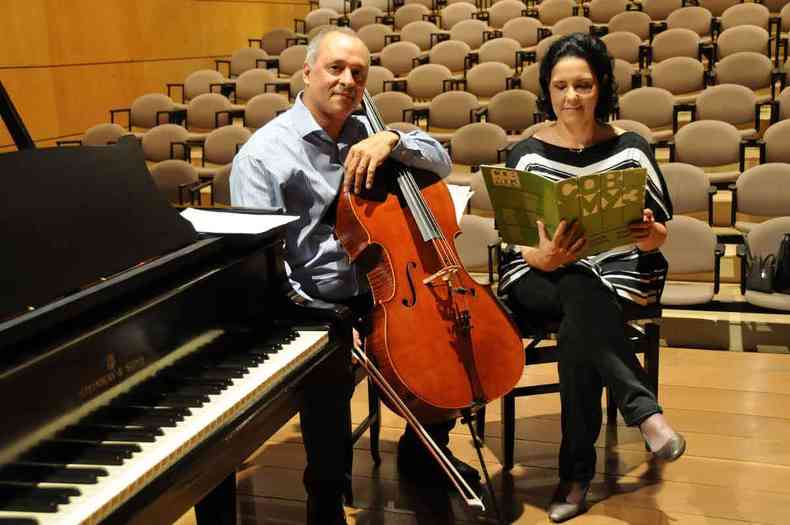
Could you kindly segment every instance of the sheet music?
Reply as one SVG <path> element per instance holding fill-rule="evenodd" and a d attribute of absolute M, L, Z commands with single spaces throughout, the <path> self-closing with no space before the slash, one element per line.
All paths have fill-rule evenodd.
<path fill-rule="evenodd" d="M 295 221 L 299 217 L 290 215 L 239 213 L 188 208 L 181 212 L 182 217 L 191 222 L 196 231 L 203 233 L 224 234 L 261 234 L 280 226 Z"/>
<path fill-rule="evenodd" d="M 464 186 L 447 184 L 453 202 L 456 214 L 456 219 L 459 225 L 468 203 L 473 193 L 474 193 L 469 186 Z"/>

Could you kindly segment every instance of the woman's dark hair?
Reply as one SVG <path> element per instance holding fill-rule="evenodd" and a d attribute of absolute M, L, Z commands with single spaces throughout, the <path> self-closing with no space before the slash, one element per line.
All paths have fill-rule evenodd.
<path fill-rule="evenodd" d="M 551 45 L 541 63 L 539 75 L 539 80 L 542 92 L 538 99 L 538 108 L 547 115 L 549 120 L 557 120 L 556 115 L 551 104 L 549 87 L 552 69 L 564 57 L 577 57 L 586 61 L 589 65 L 598 82 L 599 94 L 595 110 L 595 118 L 600 121 L 607 121 L 617 102 L 617 87 L 613 72 L 613 60 L 609 55 L 604 44 L 598 37 L 583 33 L 573 33 L 560 38 Z"/>

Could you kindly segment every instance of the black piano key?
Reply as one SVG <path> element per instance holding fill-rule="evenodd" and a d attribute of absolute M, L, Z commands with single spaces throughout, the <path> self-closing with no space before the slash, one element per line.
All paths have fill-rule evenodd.
<path fill-rule="evenodd" d="M 38 487 L 32 484 L 6 484 L 0 483 L 0 510 L 27 512 L 56 512 L 58 505 L 68 503 L 70 497 L 80 496 L 81 492 L 75 488 L 66 487 L 62 488 Z"/>
<path fill-rule="evenodd" d="M 174 378 L 172 379 L 158 378 L 145 384 L 144 391 L 167 392 L 175 394 L 198 395 L 219 395 L 225 388 L 216 385 L 182 382 Z"/>
<path fill-rule="evenodd" d="M 4 518 L 0 517 L 0 525 L 38 525 L 40 521 L 30 518 Z"/>
<path fill-rule="evenodd" d="M 198 408 L 210 401 L 209 396 L 205 395 L 182 395 L 165 393 L 149 392 L 141 392 L 137 393 L 131 393 L 120 396 L 117 399 L 118 404 L 153 406 L 181 408 Z"/>
<path fill-rule="evenodd" d="M 230 380 L 242 378 L 247 372 L 241 373 L 225 368 L 211 368 L 200 365 L 185 367 L 182 369 L 185 376 L 202 377 L 210 379 L 223 379 Z"/>
<path fill-rule="evenodd" d="M 58 434 L 58 439 L 97 441 L 142 442 L 154 442 L 157 436 L 163 435 L 162 431 L 158 429 L 122 428 L 105 426 L 73 425 Z"/>
<path fill-rule="evenodd" d="M 172 407 L 166 408 L 162 407 L 142 406 L 129 404 L 123 405 L 116 400 L 107 408 L 103 409 L 81 421 L 81 424 L 116 427 L 120 426 L 137 427 L 145 429 L 160 429 L 164 427 L 170 428 L 175 426 L 191 413 L 189 409 Z"/>
<path fill-rule="evenodd" d="M 266 358 L 270 355 L 274 354 L 283 348 L 270 345 L 255 345 L 257 346 L 250 347 L 248 351 L 252 354 L 260 356 Z"/>
<path fill-rule="evenodd" d="M 216 387 L 223 391 L 234 383 L 228 379 L 212 379 L 193 376 L 188 376 L 175 371 L 168 370 L 161 373 L 160 377 L 167 380 L 179 381 L 186 384 L 196 384 Z"/>
<path fill-rule="evenodd" d="M 104 469 L 98 468 L 70 467 L 51 465 L 40 465 L 10 464 L 0 470 L 0 482 L 17 482 L 40 483 L 46 482 L 51 483 L 96 484 L 99 477 L 107 476 L 108 472 Z"/>
<path fill-rule="evenodd" d="M 128 444 L 109 444 L 65 442 L 52 440 L 44 442 L 22 456 L 22 460 L 32 462 L 81 465 L 87 464 L 98 465 L 120 465 L 134 453 L 141 450 L 139 446 Z"/>

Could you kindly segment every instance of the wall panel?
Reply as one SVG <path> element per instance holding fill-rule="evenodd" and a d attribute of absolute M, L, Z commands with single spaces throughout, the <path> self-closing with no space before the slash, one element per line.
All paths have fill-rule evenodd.
<path fill-rule="evenodd" d="M 247 46 L 247 38 L 258 38 L 269 29 L 282 26 L 292 27 L 292 18 L 303 18 L 309 9 L 306 0 L 257 1 L 251 0 L 5 0 L 0 3 L 0 19 L 4 22 L 0 35 L 0 76 L 34 139 L 43 144 L 58 138 L 82 134 L 89 126 L 109 120 L 109 109 L 129 106 L 136 96 L 151 92 L 165 92 L 166 82 L 181 82 L 190 72 L 203 68 L 214 68 L 214 59 L 228 56 L 233 50 Z M 11 140 L 6 130 L 0 124 L 0 151 L 10 149 Z"/>

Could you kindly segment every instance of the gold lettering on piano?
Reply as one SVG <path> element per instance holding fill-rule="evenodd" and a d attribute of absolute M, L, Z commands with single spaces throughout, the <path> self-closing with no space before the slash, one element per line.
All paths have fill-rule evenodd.
<path fill-rule="evenodd" d="M 128 376 L 144 367 L 146 363 L 145 356 L 139 356 L 124 364 L 119 365 L 114 354 L 108 354 L 105 358 L 105 366 L 108 372 L 102 375 L 90 383 L 83 386 L 79 392 L 79 398 L 84 399 L 92 397 L 125 379 Z"/>

